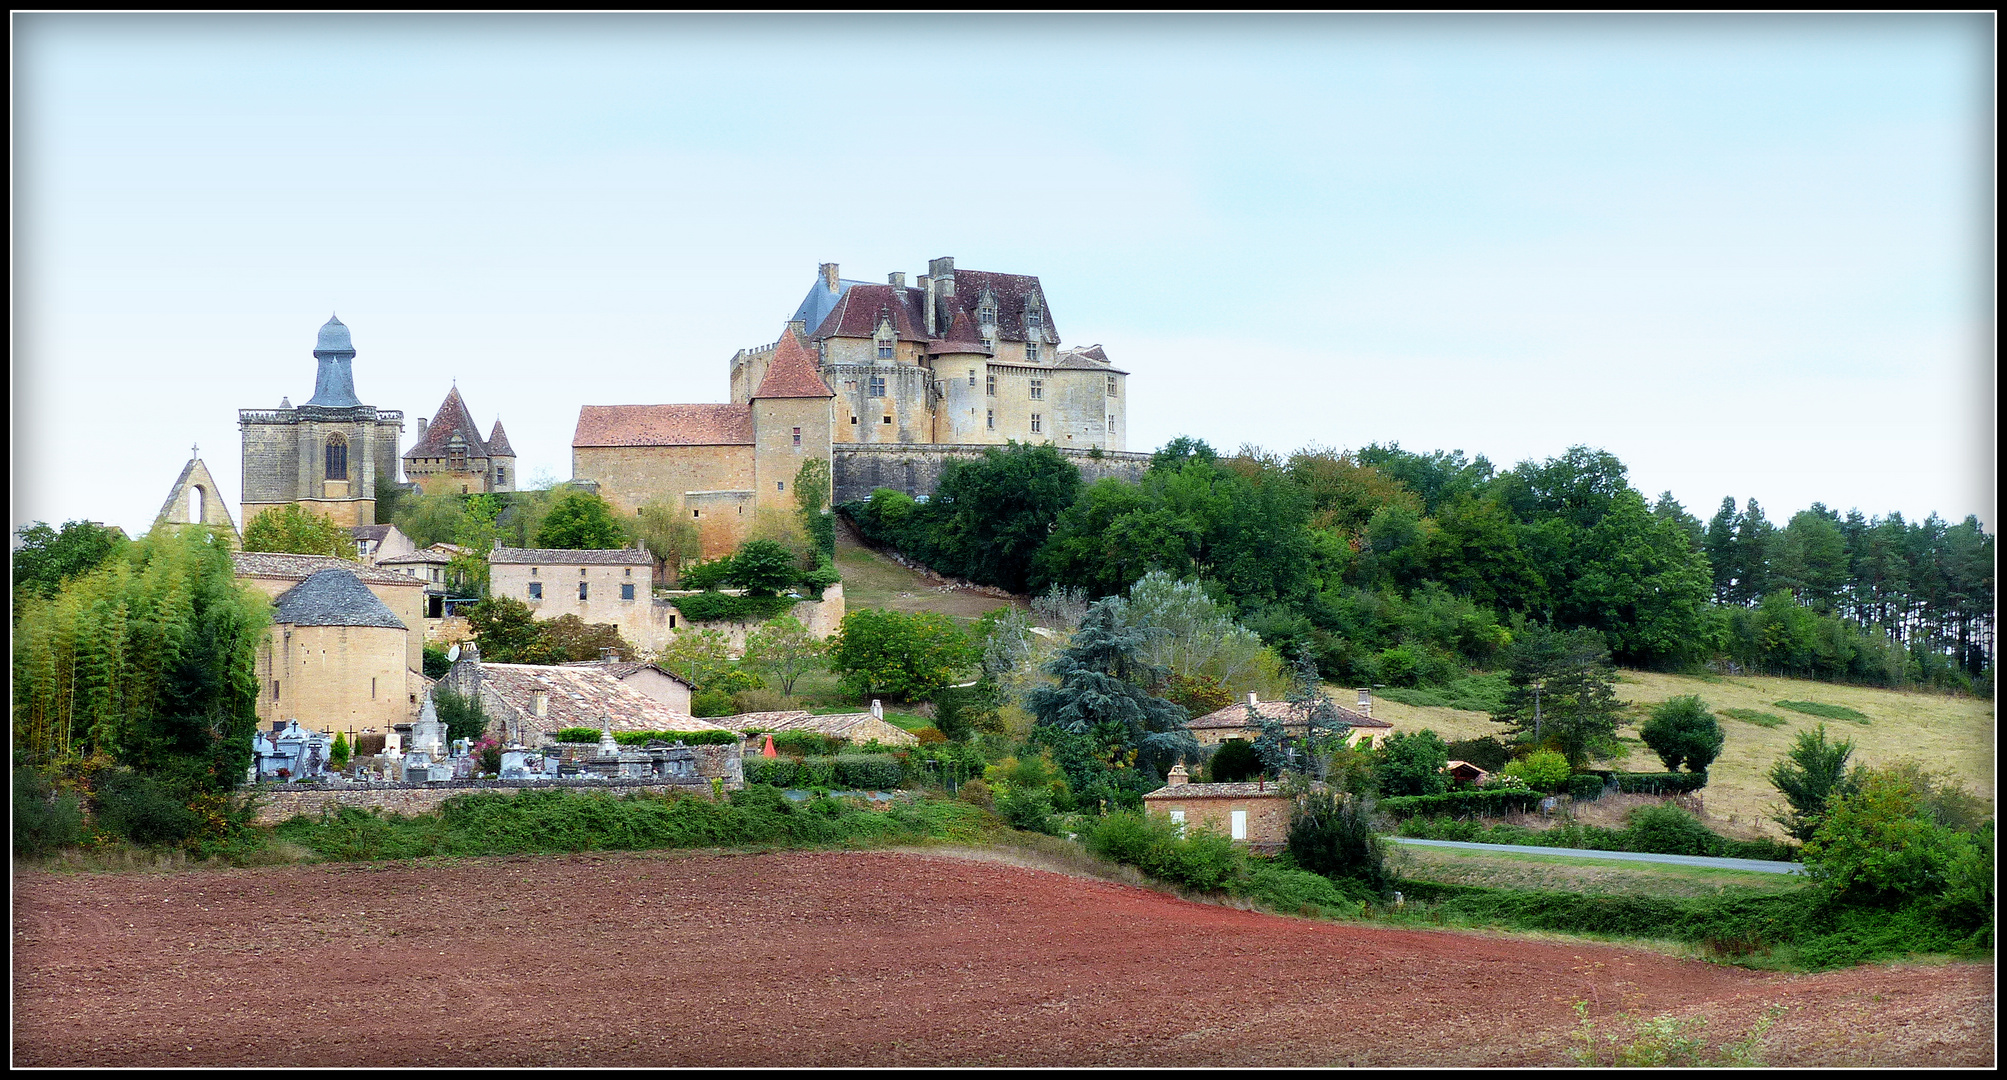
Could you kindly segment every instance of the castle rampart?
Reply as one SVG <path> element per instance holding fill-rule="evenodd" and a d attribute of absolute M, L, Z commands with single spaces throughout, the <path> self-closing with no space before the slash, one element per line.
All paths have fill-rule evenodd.
<path fill-rule="evenodd" d="M 839 443 L 832 448 L 832 472 L 836 503 L 865 498 L 876 488 L 890 488 L 914 496 L 932 496 L 948 460 L 978 460 L 989 447 L 961 444 L 896 444 L 864 445 Z M 1135 452 L 1099 451 L 1054 447 L 1081 470 L 1083 484 L 1115 476 L 1130 481 L 1139 480 L 1149 465 L 1151 454 Z"/>

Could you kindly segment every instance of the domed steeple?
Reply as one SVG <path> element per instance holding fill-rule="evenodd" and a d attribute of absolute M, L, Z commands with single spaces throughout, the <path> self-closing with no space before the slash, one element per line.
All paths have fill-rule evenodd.
<path fill-rule="evenodd" d="M 355 354 L 348 327 L 333 315 L 320 329 L 314 354 L 318 362 L 315 393 L 306 405 L 336 408 L 361 406 L 354 390 L 350 362 Z"/>

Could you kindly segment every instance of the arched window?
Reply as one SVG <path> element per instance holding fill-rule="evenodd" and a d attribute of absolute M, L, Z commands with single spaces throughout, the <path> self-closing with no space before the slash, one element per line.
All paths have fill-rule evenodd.
<path fill-rule="evenodd" d="M 191 522 L 200 524 L 205 522 L 204 490 L 198 486 L 192 486 L 189 490 L 189 516 Z"/>
<path fill-rule="evenodd" d="M 325 480 L 347 480 L 347 442 L 342 435 L 336 434 L 329 437 L 326 448 L 325 461 L 326 465 Z"/>

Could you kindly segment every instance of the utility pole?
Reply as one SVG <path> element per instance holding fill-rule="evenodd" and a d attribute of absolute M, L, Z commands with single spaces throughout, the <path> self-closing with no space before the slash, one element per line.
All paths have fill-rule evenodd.
<path fill-rule="evenodd" d="M 1542 683 L 1535 683 L 1532 688 L 1535 700 L 1535 717 L 1536 723 L 1534 745 L 1539 745 L 1541 728 L 1541 718 L 1540 697 L 1543 687 Z"/>

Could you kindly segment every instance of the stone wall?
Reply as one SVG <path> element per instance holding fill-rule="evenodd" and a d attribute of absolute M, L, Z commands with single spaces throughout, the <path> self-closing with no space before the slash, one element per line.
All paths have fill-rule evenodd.
<path fill-rule="evenodd" d="M 362 783 L 269 785 L 255 789 L 254 820 L 261 824 L 274 824 L 302 815 L 317 815 L 343 806 L 379 810 L 387 814 L 414 815 L 436 811 L 442 802 L 456 795 L 480 792 L 508 794 L 527 789 L 601 791 L 624 794 L 641 790 L 660 794 L 679 793 L 710 799 L 713 791 L 709 781 L 696 784 L 680 784 L 649 780 L 537 781 L 489 780 L 485 781 L 443 781 L 427 783 Z M 727 783 L 722 786 L 729 792 L 743 785 Z"/>
<path fill-rule="evenodd" d="M 832 451 L 832 468 L 836 502 L 840 503 L 868 497 L 878 487 L 892 488 L 914 496 L 933 494 L 947 461 L 956 458 L 968 460 L 979 458 L 986 448 L 981 446 L 936 444 L 890 445 L 837 444 Z M 1135 481 L 1148 469 L 1150 454 L 1105 450 L 1098 459 L 1087 450 L 1059 447 L 1060 452 L 1080 469 L 1084 485 L 1109 476 Z"/>
<path fill-rule="evenodd" d="M 1246 842 L 1255 847 L 1270 847 L 1287 842 L 1293 803 L 1290 799 L 1279 794 L 1223 798 L 1211 797 L 1184 799 L 1172 797 L 1152 798 L 1144 801 L 1149 813 L 1168 815 L 1175 811 L 1183 811 L 1186 829 L 1210 828 L 1225 836 L 1231 836 L 1231 817 L 1234 810 L 1246 810 L 1248 817 Z"/>
<path fill-rule="evenodd" d="M 490 594 L 523 600 L 537 620 L 548 620 L 572 613 L 588 624 L 615 624 L 624 640 L 645 653 L 660 652 L 685 628 L 725 630 L 735 649 L 741 649 L 750 624 L 733 623 L 692 624 L 675 605 L 678 593 L 653 596 L 647 567 L 622 566 L 539 567 L 535 577 L 527 564 L 492 564 Z M 819 638 L 826 638 L 837 630 L 846 611 L 840 583 L 826 588 L 821 601 L 801 600 L 788 612 Z M 527 586 L 534 580 L 544 585 L 542 599 L 530 598 Z M 587 598 L 580 601 L 577 592 L 580 580 L 588 583 Z M 633 586 L 634 599 L 622 599 L 623 584 Z"/>

